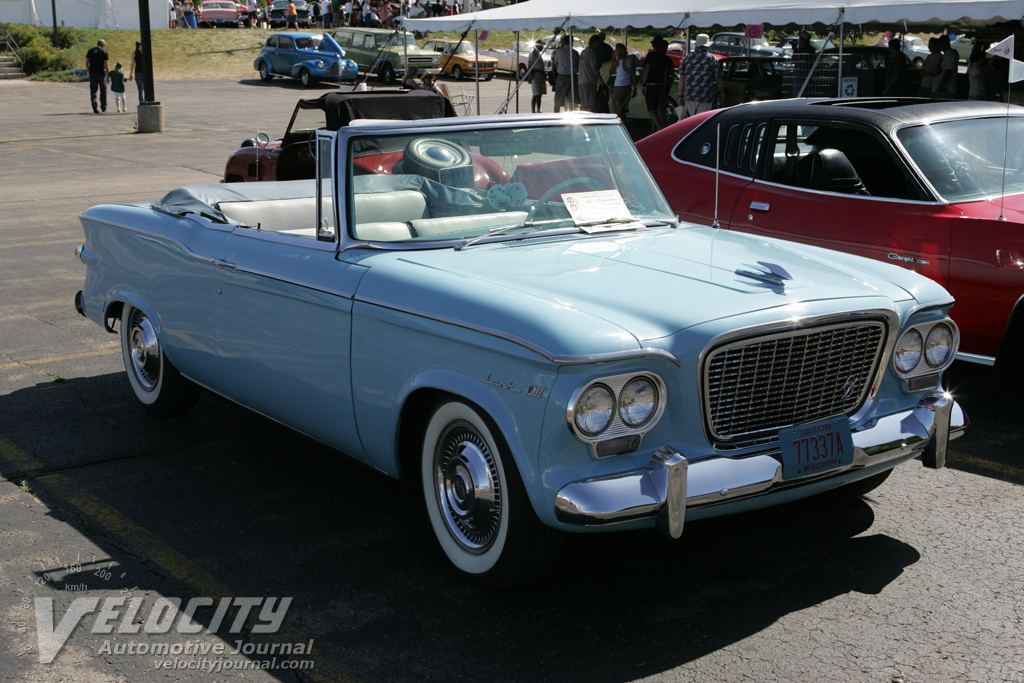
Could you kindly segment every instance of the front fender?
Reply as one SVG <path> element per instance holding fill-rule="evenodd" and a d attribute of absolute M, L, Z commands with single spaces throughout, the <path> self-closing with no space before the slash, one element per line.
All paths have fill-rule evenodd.
<path fill-rule="evenodd" d="M 537 454 L 537 444 L 530 426 L 521 424 L 525 416 L 538 428 L 546 407 L 547 399 L 531 399 L 526 413 L 514 411 L 506 395 L 507 390 L 451 369 L 441 368 L 428 368 L 410 381 L 401 400 L 403 406 L 413 393 L 423 389 L 430 389 L 447 393 L 475 405 L 495 423 L 515 459 L 518 470 L 529 493 L 540 490 Z M 543 501 L 539 495 L 535 498 L 530 496 L 535 508 Z M 397 434 L 397 423 L 392 433 Z"/>

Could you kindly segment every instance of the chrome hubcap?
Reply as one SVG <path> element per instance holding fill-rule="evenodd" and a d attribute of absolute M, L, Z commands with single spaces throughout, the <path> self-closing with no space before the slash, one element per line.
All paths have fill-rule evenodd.
<path fill-rule="evenodd" d="M 132 368 L 139 383 L 146 391 L 153 391 L 159 382 L 160 376 L 161 350 L 153 326 L 146 316 L 136 310 L 132 317 L 129 341 L 132 364 Z"/>
<path fill-rule="evenodd" d="M 493 457 L 484 439 L 468 424 L 459 423 L 449 426 L 440 441 L 435 456 L 435 483 L 442 512 L 450 533 L 468 551 L 477 553 L 485 551 L 496 537 L 501 516 L 502 498 L 501 486 Z"/>

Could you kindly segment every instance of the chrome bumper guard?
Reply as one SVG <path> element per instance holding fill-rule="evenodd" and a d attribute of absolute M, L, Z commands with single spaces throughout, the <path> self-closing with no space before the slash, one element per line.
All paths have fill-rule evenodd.
<path fill-rule="evenodd" d="M 658 449 L 647 468 L 568 484 L 557 493 L 555 504 L 557 518 L 564 523 L 585 526 L 609 524 L 656 516 L 658 527 L 675 539 L 681 536 L 687 508 L 706 506 L 763 493 L 774 487 L 791 487 L 919 453 L 925 466 L 937 469 L 944 467 L 948 441 L 961 435 L 968 424 L 966 413 L 948 393 L 924 398 L 914 409 L 872 420 L 852 434 L 855 448 L 853 464 L 819 477 L 811 476 L 783 483 L 781 462 L 775 451 L 742 458 L 712 457 L 690 462 L 681 454 L 668 447 Z"/>

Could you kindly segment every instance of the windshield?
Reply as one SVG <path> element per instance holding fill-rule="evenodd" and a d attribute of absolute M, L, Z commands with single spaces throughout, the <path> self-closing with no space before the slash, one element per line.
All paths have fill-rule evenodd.
<path fill-rule="evenodd" d="M 359 240 L 425 243 L 466 240 L 499 233 L 508 240 L 549 230 L 571 232 L 645 228 L 641 220 L 675 222 L 675 217 L 621 126 L 584 124 L 520 128 L 507 127 L 472 131 L 460 130 L 420 134 L 362 136 L 351 139 L 352 236 Z"/>
<path fill-rule="evenodd" d="M 1024 192 L 1024 117 L 1010 117 L 1008 125 L 1005 117 L 980 119 L 965 119 L 905 128 L 897 132 L 897 136 L 918 168 L 944 200 L 952 202 L 978 199 L 1002 193 L 1004 174 L 1003 168 L 1004 152 L 1006 157 L 1005 190 L 1007 194 Z"/>

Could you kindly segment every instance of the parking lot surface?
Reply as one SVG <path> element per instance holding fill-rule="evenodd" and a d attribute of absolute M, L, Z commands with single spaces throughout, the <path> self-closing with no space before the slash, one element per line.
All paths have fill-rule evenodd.
<path fill-rule="evenodd" d="M 218 181 L 229 153 L 258 131 L 280 136 L 297 99 L 328 91 L 253 80 L 156 83 L 167 126 L 164 134 L 136 134 L 133 114 L 92 114 L 86 84 L 0 82 L 0 448 L 0 680 L 23 681 L 617 681 L 1024 682 L 1024 430 L 1017 415 L 1020 399 L 994 399 L 987 391 L 994 377 L 959 366 L 949 381 L 974 421 L 967 435 L 952 444 L 951 466 L 936 472 L 908 463 L 865 499 L 840 504 L 806 503 L 723 520 L 689 524 L 677 543 L 651 533 L 572 536 L 555 571 L 538 586 L 493 594 L 465 584 L 450 571 L 427 523 L 416 487 L 390 479 L 209 393 L 186 417 L 162 420 L 147 417 L 136 405 L 124 374 L 118 338 L 76 314 L 72 303 L 85 271 L 72 252 L 83 239 L 78 214 L 95 203 L 151 201 L 180 185 Z M 176 621 L 162 629 L 159 599 L 210 599 L 194 612 L 198 630 Z M 123 607 L 142 598 L 135 618 L 112 620 L 105 634 L 95 612 L 121 598 Z M 258 628 L 269 599 L 291 598 L 279 630 L 262 634 Z M 508 81 L 481 83 L 482 111 L 492 114 L 507 93 Z M 96 598 L 94 613 L 68 612 L 84 598 Z"/>

